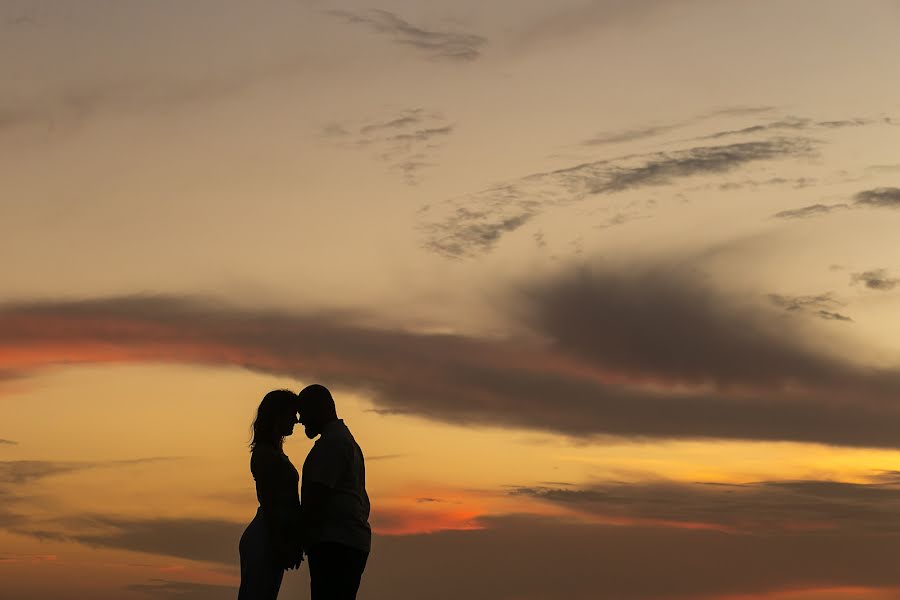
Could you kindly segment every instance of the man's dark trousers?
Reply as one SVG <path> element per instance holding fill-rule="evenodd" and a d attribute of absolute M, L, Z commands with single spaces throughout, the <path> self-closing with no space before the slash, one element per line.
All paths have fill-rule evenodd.
<path fill-rule="evenodd" d="M 311 583 L 311 600 L 355 600 L 368 557 L 367 552 L 340 543 L 326 542 L 319 542 L 308 549 L 307 554 Z"/>

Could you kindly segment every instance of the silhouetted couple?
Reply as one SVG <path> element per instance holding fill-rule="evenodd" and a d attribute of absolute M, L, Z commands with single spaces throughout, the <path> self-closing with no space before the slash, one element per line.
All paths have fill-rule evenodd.
<path fill-rule="evenodd" d="M 240 541 L 241 579 L 238 600 L 276 600 L 285 570 L 299 567 L 305 553 L 308 560 L 312 600 L 355 600 L 370 549 L 371 535 L 368 519 L 370 504 L 365 488 L 365 469 L 362 451 L 342 420 L 338 419 L 333 398 L 324 386 L 315 384 L 304 388 L 298 395 L 284 389 L 269 392 L 260 403 L 253 426 L 250 467 L 255 480 L 259 507 L 256 515 L 246 529 Z M 291 435 L 297 422 L 304 425 L 306 435 L 311 439 L 320 436 L 309 452 L 302 469 L 302 484 L 298 495 L 300 476 L 283 450 L 284 438 Z"/>

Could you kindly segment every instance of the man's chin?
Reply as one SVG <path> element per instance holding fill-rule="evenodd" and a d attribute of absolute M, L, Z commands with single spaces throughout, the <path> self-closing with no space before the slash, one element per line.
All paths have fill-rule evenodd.
<path fill-rule="evenodd" d="M 304 430 L 306 436 L 310 439 L 314 439 L 318 434 L 319 433 L 307 427 L 305 427 Z"/>

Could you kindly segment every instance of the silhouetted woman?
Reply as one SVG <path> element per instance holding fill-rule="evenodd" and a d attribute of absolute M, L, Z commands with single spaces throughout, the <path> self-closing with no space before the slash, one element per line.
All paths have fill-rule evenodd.
<path fill-rule="evenodd" d="M 297 396 L 288 390 L 275 390 L 266 394 L 260 404 L 252 428 L 250 469 L 255 480 L 259 507 L 256 515 L 242 535 L 239 546 L 241 569 L 241 579 L 238 600 L 276 600 L 285 569 L 296 567 L 301 560 L 299 516 L 298 472 L 283 451 L 284 438 L 291 435 L 297 420 Z"/>

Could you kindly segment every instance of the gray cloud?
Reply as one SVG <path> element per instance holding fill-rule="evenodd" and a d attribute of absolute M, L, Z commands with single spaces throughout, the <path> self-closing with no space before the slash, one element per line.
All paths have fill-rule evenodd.
<path fill-rule="evenodd" d="M 894 289 L 900 281 L 900 279 L 888 277 L 885 269 L 878 269 L 857 273 L 851 274 L 851 284 L 863 283 L 867 288 L 882 291 L 888 291 Z"/>
<path fill-rule="evenodd" d="M 137 583 L 126 586 L 127 591 L 142 593 L 155 598 L 166 598 L 184 600 L 223 600 L 235 597 L 238 591 L 236 587 L 220 585 L 159 579 L 152 579 L 145 583 Z"/>
<path fill-rule="evenodd" d="M 774 514 L 790 518 L 797 514 L 826 515 L 841 525 L 836 529 L 809 527 L 766 527 L 754 532 L 669 526 L 659 523 L 604 525 L 569 519 L 524 515 L 481 517 L 478 522 L 482 529 L 399 536 L 377 536 L 360 592 L 361 597 L 445 600 L 512 600 L 516 598 L 555 598 L 563 591 L 568 599 L 595 600 L 598 591 L 617 600 L 671 600 L 706 599 L 779 590 L 844 586 L 900 587 L 895 558 L 900 550 L 900 538 L 895 527 L 872 530 L 882 501 L 886 520 L 894 521 L 887 510 L 898 502 L 894 491 L 883 494 L 874 486 L 854 487 L 826 482 L 767 482 L 748 489 L 732 487 L 733 492 L 743 495 L 748 515 L 764 515 L 763 525 L 782 522 Z M 137 521 L 111 520 L 118 536 L 111 533 L 82 543 L 236 565 L 241 523 L 164 519 Z M 714 517 L 729 523 L 739 520 L 740 501 L 723 489 L 705 494 L 695 486 L 657 488 L 650 482 L 628 490 L 617 486 L 574 491 L 578 493 L 606 491 L 625 494 L 622 499 L 545 496 L 544 500 L 591 512 L 595 503 L 626 507 L 629 497 L 639 504 L 632 512 L 660 514 L 686 520 L 707 508 Z M 207 594 L 211 600 L 227 590 L 193 587 L 190 583 L 156 580 L 129 586 L 129 590 L 188 598 L 188 592 Z M 307 583 L 288 576 L 284 592 Z M 863 507 L 859 515 L 843 515 L 841 506 Z M 666 494 L 673 494 L 673 509 L 665 508 Z"/>
<path fill-rule="evenodd" d="M 52 476 L 91 469 L 124 467 L 173 460 L 178 460 L 178 457 L 152 457 L 135 459 L 108 461 L 87 462 L 65 461 L 24 460 L 8 461 L 0 461 L 0 485 L 7 484 L 20 484 Z"/>
<path fill-rule="evenodd" d="M 851 318 L 834 310 L 845 305 L 834 299 L 828 294 L 821 294 L 813 296 L 788 296 L 776 294 L 770 294 L 769 299 L 776 306 L 788 311 L 809 313 L 826 320 L 848 321 L 852 321 Z"/>
<path fill-rule="evenodd" d="M 892 164 L 888 165 L 874 165 L 867 168 L 867 170 L 880 173 L 891 173 L 900 172 L 900 164 Z"/>
<path fill-rule="evenodd" d="M 420 129 L 410 133 L 397 134 L 387 138 L 387 141 L 394 142 L 426 142 L 436 136 L 446 136 L 453 132 L 453 126 L 445 126 L 436 128 Z"/>
<path fill-rule="evenodd" d="M 635 141 L 657 136 L 701 122 L 711 119 L 722 117 L 733 117 L 759 114 L 773 111 L 773 107 L 727 107 L 708 112 L 697 116 L 667 124 L 655 125 L 615 131 L 601 132 L 584 141 L 581 145 L 590 146 L 608 145 Z"/>
<path fill-rule="evenodd" d="M 881 187 L 873 189 L 861 191 L 854 196 L 854 204 L 858 206 L 873 207 L 900 208 L 900 188 L 894 187 Z"/>
<path fill-rule="evenodd" d="M 648 481 L 635 483 L 605 482 L 578 489 L 567 487 L 523 487 L 512 490 L 511 494 L 531 497 L 587 514 L 648 524 L 661 522 L 671 526 L 703 526 L 739 533 L 755 533 L 795 530 L 799 528 L 861 533 L 888 533 L 900 535 L 900 524 L 892 517 L 900 511 L 900 486 L 895 478 L 880 477 L 869 483 L 852 483 L 824 480 L 803 480 L 769 481 L 739 484 L 723 483 L 690 483 L 666 481 Z"/>
<path fill-rule="evenodd" d="M 776 218 L 791 219 L 804 218 L 826 214 L 836 211 L 848 209 L 850 206 L 843 203 L 830 205 L 816 204 L 803 207 L 796 209 L 791 209 L 778 212 L 773 216 Z"/>
<path fill-rule="evenodd" d="M 853 203 L 849 205 L 842 203 L 827 205 L 819 204 L 811 205 L 795 209 L 782 211 L 772 216 L 779 218 L 803 218 L 825 214 L 836 211 L 850 209 L 877 208 L 900 208 L 900 188 L 892 187 L 881 187 L 859 192 L 853 196 Z"/>
<path fill-rule="evenodd" d="M 813 531 L 777 532 L 764 535 L 736 535 L 717 531 L 651 527 L 604 526 L 523 515 L 482 519 L 482 531 L 441 532 L 428 535 L 379 538 L 360 593 L 368 597 L 427 598 L 434 600 L 473 599 L 555 598 L 561 595 L 578 600 L 593 600 L 600 597 L 622 600 L 668 600 L 707 599 L 791 589 L 846 586 L 888 587 L 900 584 L 895 557 L 900 547 L 900 535 L 856 532 L 842 535 Z M 419 563 L 427 556 L 429 569 L 408 568 Z M 403 580 L 402 592 L 395 584 Z"/>
<path fill-rule="evenodd" d="M 33 368 L 61 361 L 158 361 L 232 365 L 363 391 L 381 411 L 418 415 L 444 422 L 534 429 L 586 437 L 605 434 L 641 437 L 788 440 L 850 445 L 899 447 L 900 414 L 894 401 L 900 389 L 900 372 L 871 368 L 822 354 L 787 314 L 780 318 L 709 289 L 684 269 L 663 267 L 658 269 L 574 270 L 520 287 L 509 309 L 520 316 L 521 336 L 488 340 L 463 336 L 380 329 L 355 324 L 350 316 L 243 311 L 197 300 L 145 297 L 9 306 L 0 311 L 0 348 L 28 343 L 34 349 L 47 347 L 47 354 Z M 96 347 L 104 349 L 100 358 L 91 358 Z M 53 355 L 60 346 L 72 350 Z"/>
<path fill-rule="evenodd" d="M 401 115 L 386 121 L 376 122 L 370 123 L 362 127 L 359 132 L 364 135 L 379 133 L 385 130 L 401 129 L 406 127 L 419 125 L 424 122 L 425 117 L 424 110 L 420 108 L 405 110 Z"/>
<path fill-rule="evenodd" d="M 4 439 L 0 439 L 0 445 L 18 445 L 18 442 L 11 440 Z"/>
<path fill-rule="evenodd" d="M 586 163 L 563 169 L 530 175 L 447 204 L 441 212 L 429 207 L 422 212 L 426 237 L 425 245 L 428 249 L 452 258 L 470 257 L 490 251 L 503 235 L 517 230 L 548 208 L 583 201 L 587 196 L 609 194 L 653 186 L 670 185 L 689 177 L 724 174 L 754 162 L 809 155 L 814 152 L 815 142 L 805 138 L 775 138 L 770 140 L 714 146 L 702 146 L 671 152 L 661 152 Z"/>
<path fill-rule="evenodd" d="M 455 126 L 447 122 L 439 112 L 428 112 L 421 108 L 405 109 L 392 116 L 355 124 L 349 123 L 332 123 L 323 128 L 322 134 L 334 143 L 351 148 L 366 148 L 374 150 L 376 158 L 390 164 L 390 170 L 400 172 L 407 184 L 416 185 L 420 180 L 422 171 L 436 165 L 436 153 L 446 138 L 454 132 Z"/>
<path fill-rule="evenodd" d="M 722 191 L 729 191 L 746 188 L 755 189 L 762 186 L 790 186 L 794 189 L 800 189 L 814 185 L 817 181 L 815 179 L 803 177 L 797 178 L 771 177 L 767 179 L 759 180 L 747 179 L 740 181 L 733 181 L 724 183 L 719 185 L 718 189 Z"/>
<path fill-rule="evenodd" d="M 8 528 L 15 533 L 45 539 L 78 543 L 93 547 L 111 548 L 194 560 L 232 564 L 238 559 L 238 542 L 246 525 L 217 519 L 173 518 L 158 518 L 142 519 L 96 515 L 83 515 L 75 518 L 61 519 L 50 523 L 28 522 L 16 524 Z"/>
<path fill-rule="evenodd" d="M 644 0 L 640 2 L 631 2 L 627 0 L 590 0 L 586 2 L 548 4 L 546 13 L 541 15 L 514 34 L 511 41 L 512 47 L 519 51 L 534 48 L 539 48 L 545 44 L 564 43 L 581 36 L 596 35 L 598 31 L 606 28 L 627 25 L 635 25 L 650 19 L 661 17 L 673 9 L 672 4 L 663 0 Z M 679 11 L 683 11 L 696 1 L 688 0 L 679 5 Z"/>
<path fill-rule="evenodd" d="M 458 61 L 472 61 L 479 58 L 488 40 L 482 36 L 474 34 L 429 30 L 412 24 L 393 13 L 385 10 L 374 9 L 365 11 L 330 10 L 325 13 L 339 18 L 348 23 L 364 25 L 376 32 L 389 37 L 396 44 L 411 47 L 424 53 L 432 59 Z"/>
<path fill-rule="evenodd" d="M 366 456 L 365 460 L 371 462 L 371 461 L 388 460 L 400 458 L 404 458 L 410 455 L 406 454 L 389 454 L 385 455 Z"/>
<path fill-rule="evenodd" d="M 717 132 L 693 139 L 702 140 L 718 139 L 731 136 L 773 132 L 774 131 L 805 131 L 819 129 L 826 129 L 831 130 L 852 127 L 858 127 L 876 124 L 893 124 L 890 118 L 857 118 L 841 120 L 819 121 L 803 117 L 787 117 L 787 118 L 737 129 L 727 130 Z"/>

